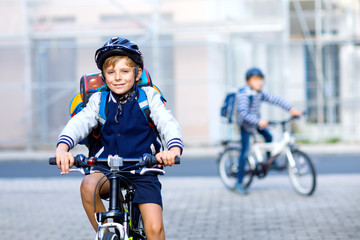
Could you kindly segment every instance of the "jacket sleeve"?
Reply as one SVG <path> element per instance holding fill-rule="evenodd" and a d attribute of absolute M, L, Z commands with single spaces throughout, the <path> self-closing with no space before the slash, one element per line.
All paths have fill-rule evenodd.
<path fill-rule="evenodd" d="M 237 100 L 238 100 L 237 105 L 238 109 L 238 123 L 240 124 L 244 121 L 254 125 L 257 125 L 260 120 L 260 117 L 250 111 L 250 96 L 245 92 L 241 93 L 239 93 Z"/>
<path fill-rule="evenodd" d="M 183 141 L 181 129 L 179 124 L 172 114 L 170 110 L 167 110 L 160 98 L 161 96 L 154 88 L 150 87 L 143 87 L 144 90 L 147 96 L 151 113 L 150 116 L 159 132 L 160 136 L 165 142 L 167 146 L 167 149 L 171 149 L 173 147 L 180 147 L 183 151 Z"/>
<path fill-rule="evenodd" d="M 276 105 L 288 111 L 292 108 L 292 105 L 283 99 L 274 95 L 262 91 L 261 93 L 262 95 L 262 100 L 268 102 L 268 103 Z"/>
<path fill-rule="evenodd" d="M 98 115 L 100 104 L 100 97 L 101 93 L 94 93 L 90 98 L 88 103 L 86 107 L 84 108 L 77 114 L 69 120 L 67 124 L 62 131 L 59 136 L 57 145 L 60 143 L 64 143 L 68 145 L 70 150 L 79 142 L 83 139 L 87 137 L 92 130 L 97 127 L 99 119 Z"/>

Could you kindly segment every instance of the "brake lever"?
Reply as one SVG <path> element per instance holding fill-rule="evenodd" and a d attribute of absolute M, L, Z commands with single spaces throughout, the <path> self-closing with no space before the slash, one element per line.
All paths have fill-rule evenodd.
<path fill-rule="evenodd" d="M 75 168 L 77 169 L 69 169 L 69 172 L 79 172 L 84 175 L 88 175 L 92 173 L 94 173 L 94 171 L 90 171 L 89 169 L 79 168 Z M 61 173 L 62 175 L 64 174 L 62 173 Z"/>
<path fill-rule="evenodd" d="M 132 174 L 136 174 L 136 173 L 140 175 L 142 175 L 146 173 L 147 172 L 157 172 L 163 175 L 165 174 L 165 171 L 161 169 L 155 168 L 150 168 L 144 167 L 140 170 L 131 170 L 130 173 Z"/>

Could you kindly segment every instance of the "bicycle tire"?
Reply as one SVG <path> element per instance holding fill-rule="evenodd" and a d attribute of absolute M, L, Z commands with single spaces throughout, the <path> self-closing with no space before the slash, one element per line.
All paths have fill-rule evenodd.
<path fill-rule="evenodd" d="M 312 162 L 309 156 L 303 152 L 299 150 L 292 150 L 291 152 L 296 165 L 293 169 L 288 162 L 288 172 L 290 179 L 290 181 L 293 187 L 298 194 L 306 196 L 309 196 L 313 194 L 316 188 L 316 172 Z"/>
<path fill-rule="evenodd" d="M 220 177 L 222 181 L 226 188 L 230 190 L 234 190 L 237 180 L 238 163 L 240 154 L 240 148 L 238 147 L 227 147 L 220 155 L 218 161 L 218 169 Z M 245 175 L 243 181 L 243 185 L 244 189 L 249 187 L 251 183 L 253 178 L 253 174 L 254 174 L 250 163 L 247 159 L 245 166 Z"/>
<path fill-rule="evenodd" d="M 113 232 L 108 232 L 106 233 L 105 233 L 102 239 L 103 240 L 119 240 L 119 237 Z"/>

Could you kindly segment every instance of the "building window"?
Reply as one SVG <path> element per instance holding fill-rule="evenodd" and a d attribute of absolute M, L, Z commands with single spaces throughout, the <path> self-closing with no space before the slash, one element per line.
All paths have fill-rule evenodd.
<path fill-rule="evenodd" d="M 311 52 L 307 46 L 305 46 L 306 87 L 307 99 L 307 112 L 309 121 L 316 123 L 320 121 L 320 117 L 322 118 L 324 123 L 339 123 L 340 117 L 340 109 L 339 100 L 340 94 L 339 73 L 340 69 L 339 64 L 339 46 L 335 44 L 324 45 L 322 49 L 322 67 L 323 81 L 319 84 L 317 80 L 315 58 L 315 51 Z M 321 102 L 318 101 L 320 97 Z"/>

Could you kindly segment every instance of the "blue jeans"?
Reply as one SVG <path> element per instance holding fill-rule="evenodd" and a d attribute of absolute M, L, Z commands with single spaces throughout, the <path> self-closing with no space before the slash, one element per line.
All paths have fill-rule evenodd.
<path fill-rule="evenodd" d="M 241 140 L 241 144 L 242 148 L 241 153 L 239 158 L 238 171 L 237 175 L 238 183 L 242 183 L 244 177 L 245 169 L 245 164 L 248 157 L 248 155 L 250 147 L 250 140 L 251 132 L 247 131 L 242 127 L 240 128 Z M 268 130 L 267 128 L 263 129 L 257 129 L 257 130 L 264 138 L 266 143 L 267 142 L 271 142 L 272 140 L 272 136 Z"/>

